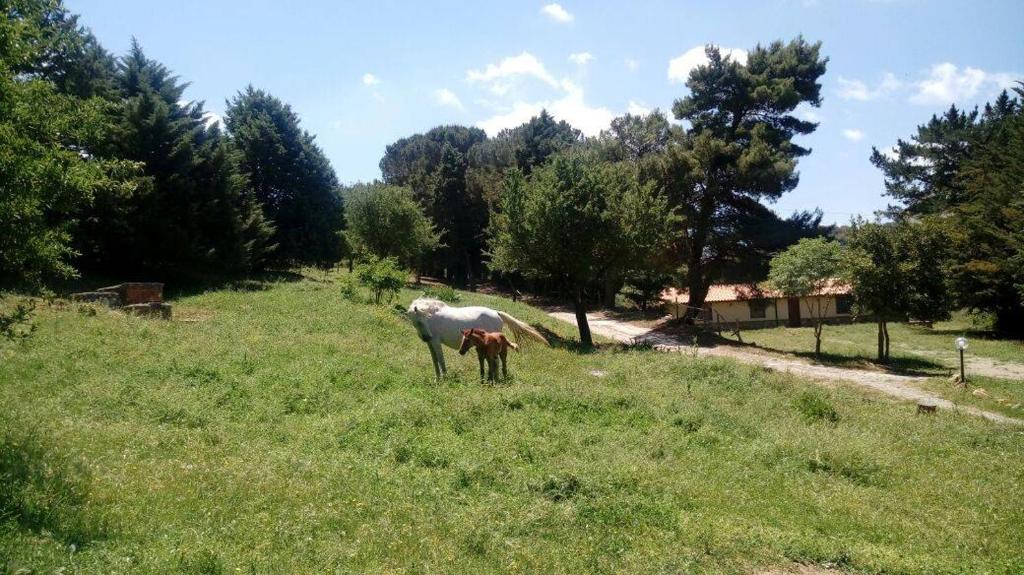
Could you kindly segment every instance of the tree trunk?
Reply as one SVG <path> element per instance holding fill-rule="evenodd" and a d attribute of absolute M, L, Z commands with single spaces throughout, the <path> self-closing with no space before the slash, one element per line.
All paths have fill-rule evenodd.
<path fill-rule="evenodd" d="M 819 318 L 815 325 L 815 357 L 819 356 L 821 352 L 821 339 L 823 327 L 823 321 Z"/>
<path fill-rule="evenodd" d="M 885 354 L 884 331 L 883 324 L 884 326 L 884 320 L 879 316 L 877 319 L 877 358 L 879 362 L 885 362 Z"/>
<path fill-rule="evenodd" d="M 580 337 L 581 345 L 585 348 L 589 348 L 593 347 L 593 343 L 590 329 L 586 314 L 584 295 L 582 286 L 577 286 L 576 288 L 574 301 L 575 315 Z"/>
<path fill-rule="evenodd" d="M 884 321 L 882 326 L 884 335 L 884 345 L 885 363 L 888 363 L 890 359 L 890 339 L 887 327 L 887 323 Z"/>
<path fill-rule="evenodd" d="M 687 279 L 689 295 L 689 300 L 685 315 L 687 324 L 693 324 L 703 307 L 708 291 L 708 287 L 703 280 L 700 273 L 690 268 Z"/>

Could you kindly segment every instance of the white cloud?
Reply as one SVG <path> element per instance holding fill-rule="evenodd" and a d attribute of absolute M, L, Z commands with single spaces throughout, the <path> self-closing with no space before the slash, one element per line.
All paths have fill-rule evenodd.
<path fill-rule="evenodd" d="M 371 86 L 380 84 L 380 80 L 374 74 L 367 72 L 362 77 L 362 82 L 364 85 Z"/>
<path fill-rule="evenodd" d="M 634 115 L 643 116 L 647 116 L 652 111 L 650 107 L 646 106 L 644 103 L 630 100 L 627 106 L 627 113 Z"/>
<path fill-rule="evenodd" d="M 556 22 L 565 23 L 573 21 L 574 16 L 563 8 L 559 3 L 552 3 L 542 7 L 541 12 Z"/>
<path fill-rule="evenodd" d="M 688 79 L 690 71 L 700 66 L 708 63 L 704 44 L 693 48 L 669 61 L 667 76 L 670 82 L 685 83 Z M 748 57 L 748 51 L 741 49 L 719 47 L 722 57 L 728 56 L 734 61 L 745 64 Z"/>
<path fill-rule="evenodd" d="M 968 66 L 962 69 L 949 62 L 932 65 L 927 78 L 914 84 L 914 92 L 908 100 L 912 103 L 926 105 L 946 105 L 972 99 L 982 91 L 995 91 L 1013 86 L 1014 75 L 1005 73 L 992 73 Z"/>
<path fill-rule="evenodd" d="M 464 107 L 461 101 L 454 92 L 446 88 L 443 88 L 435 90 L 434 94 L 436 102 L 443 106 L 447 106 L 462 110 Z"/>
<path fill-rule="evenodd" d="M 637 59 L 627 58 L 624 60 L 624 64 L 629 71 L 635 71 L 640 67 L 640 63 Z"/>
<path fill-rule="evenodd" d="M 484 70 L 468 70 L 466 79 L 471 82 L 480 82 L 489 83 L 491 91 L 498 95 L 504 95 L 510 87 L 510 82 L 518 77 L 527 76 L 536 78 L 551 86 L 558 86 L 556 79 L 548 72 L 543 64 L 531 54 L 525 51 L 519 55 L 504 58 L 497 64 L 488 64 Z"/>
<path fill-rule="evenodd" d="M 870 101 L 899 92 L 907 97 L 909 103 L 932 106 L 942 106 L 957 103 L 968 103 L 979 97 L 990 97 L 999 90 L 1012 87 L 1018 76 L 1010 73 L 995 73 L 968 66 L 961 68 L 950 62 L 943 62 L 932 66 L 915 82 L 902 82 L 892 73 L 885 73 L 877 86 L 873 87 L 860 80 L 839 76 L 837 93 L 841 99 L 861 101 Z"/>
<path fill-rule="evenodd" d="M 565 121 L 588 136 L 593 136 L 608 128 L 615 114 L 605 107 L 591 106 L 586 103 L 583 89 L 569 80 L 563 80 L 560 85 L 564 93 L 559 99 L 531 102 L 516 101 L 506 112 L 500 113 L 475 124 L 486 131 L 489 135 L 494 136 L 503 129 L 515 127 L 527 121 L 545 109 L 556 119 Z"/>
<path fill-rule="evenodd" d="M 854 142 L 858 142 L 862 140 L 865 136 L 864 132 L 858 129 L 844 129 L 841 134 L 847 139 Z"/>
<path fill-rule="evenodd" d="M 846 100 L 867 101 L 873 100 L 892 93 L 901 88 L 902 84 L 892 73 L 886 72 L 883 77 L 877 88 L 871 89 L 865 82 L 855 79 L 848 79 L 839 75 L 838 82 L 839 86 L 838 93 L 839 97 Z"/>
<path fill-rule="evenodd" d="M 536 103 L 516 102 L 509 111 L 495 115 L 479 122 L 476 125 L 492 137 L 497 134 L 503 129 L 515 127 L 524 123 L 533 117 L 539 114 L 544 107 L 543 103 Z"/>
<path fill-rule="evenodd" d="M 574 53 L 569 55 L 568 60 L 578 65 L 584 66 L 594 59 L 594 56 L 588 52 L 582 52 L 578 53 Z"/>

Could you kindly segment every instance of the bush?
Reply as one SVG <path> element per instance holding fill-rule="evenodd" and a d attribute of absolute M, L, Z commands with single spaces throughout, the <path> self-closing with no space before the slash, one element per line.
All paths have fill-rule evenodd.
<path fill-rule="evenodd" d="M 449 303 L 456 303 L 460 301 L 461 297 L 452 287 L 444 285 L 437 286 L 429 286 L 424 291 L 424 295 L 427 297 L 440 300 Z"/>
<path fill-rule="evenodd" d="M 839 415 L 835 408 L 824 398 L 819 394 L 811 392 L 804 392 L 794 402 L 796 408 L 804 417 L 808 422 L 825 421 L 831 423 L 836 423 L 839 419 Z"/>
<path fill-rule="evenodd" d="M 380 258 L 373 257 L 356 267 L 355 273 L 360 283 L 370 289 L 375 304 L 390 303 L 406 283 L 408 273 L 399 266 L 396 258 Z"/>
<path fill-rule="evenodd" d="M 32 316 L 35 309 L 35 302 L 31 300 L 17 303 L 12 310 L 7 310 L 0 308 L 0 338 L 12 341 L 24 339 L 28 338 L 36 329 L 36 325 L 32 320 Z"/>

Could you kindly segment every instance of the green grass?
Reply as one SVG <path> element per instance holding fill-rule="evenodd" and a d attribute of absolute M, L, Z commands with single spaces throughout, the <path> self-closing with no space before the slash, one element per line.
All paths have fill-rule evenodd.
<path fill-rule="evenodd" d="M 498 387 L 478 383 L 476 359 L 445 352 L 453 376 L 435 383 L 428 353 L 409 324 L 390 310 L 344 301 L 336 284 L 305 280 L 187 295 L 175 300 L 175 322 L 144 320 L 73 305 L 39 309 L 37 333 L 25 343 L 0 343 L 0 569 L 85 573 L 383 572 L 394 573 L 749 573 L 757 567 L 805 562 L 870 573 L 1020 573 L 1024 568 L 1024 438 L 1018 430 L 951 413 L 916 417 L 912 407 L 849 390 L 820 388 L 783 375 L 725 361 L 608 346 L 594 353 L 578 354 L 571 345 L 544 349 L 534 346 L 510 358 L 511 381 Z M 569 338 L 574 331 L 521 304 L 463 292 L 460 305 L 487 303 Z"/>
<path fill-rule="evenodd" d="M 816 357 L 813 353 L 814 337 L 812 327 L 792 328 L 784 327 L 743 331 L 743 342 L 767 350 L 791 353 L 824 364 L 859 369 L 884 369 L 898 373 L 932 377 L 920 386 L 954 403 L 973 406 L 1024 419 L 1024 379 L 1011 379 L 988 377 L 968 372 L 969 387 L 966 391 L 951 384 L 950 377 L 958 368 L 958 359 L 953 343 L 954 338 L 963 335 L 969 338 L 968 355 L 991 360 L 996 364 L 1024 364 L 1024 341 L 996 338 L 991 333 L 973 328 L 966 317 L 959 315 L 949 322 L 937 322 L 932 329 L 904 324 L 889 324 L 891 363 L 883 367 L 875 361 L 877 326 L 871 323 L 824 326 L 822 354 Z M 978 387 L 984 388 L 992 397 L 986 398 L 973 395 L 971 391 Z M 723 338 L 734 340 L 728 333 L 723 332 Z"/>
<path fill-rule="evenodd" d="M 1024 381 L 978 376 L 972 376 L 968 378 L 968 384 L 966 388 L 952 382 L 950 378 L 935 378 L 924 381 L 919 386 L 959 405 L 969 405 L 1024 420 Z M 978 389 L 982 389 L 983 395 L 974 394 Z"/>
<path fill-rule="evenodd" d="M 950 321 L 936 323 L 933 328 L 895 323 L 889 324 L 891 360 L 894 368 L 929 373 L 949 373 L 958 363 L 954 342 L 955 337 L 966 336 L 969 340 L 968 354 L 1003 362 L 1024 363 L 1024 341 L 995 338 L 991 333 L 974 329 L 965 317 L 959 316 Z M 845 325 L 828 325 L 824 327 L 822 349 L 825 362 L 851 365 L 873 363 L 876 357 L 877 327 L 875 323 L 857 323 Z M 779 327 L 742 331 L 743 341 L 773 350 L 796 353 L 812 357 L 814 348 L 814 336 L 812 327 L 793 328 Z"/>

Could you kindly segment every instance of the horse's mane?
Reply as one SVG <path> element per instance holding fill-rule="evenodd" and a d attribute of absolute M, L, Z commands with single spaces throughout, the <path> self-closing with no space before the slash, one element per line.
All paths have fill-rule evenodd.
<path fill-rule="evenodd" d="M 424 297 L 420 297 L 412 302 L 409 307 L 409 312 L 430 315 L 448 306 L 446 303 L 440 300 Z"/>

